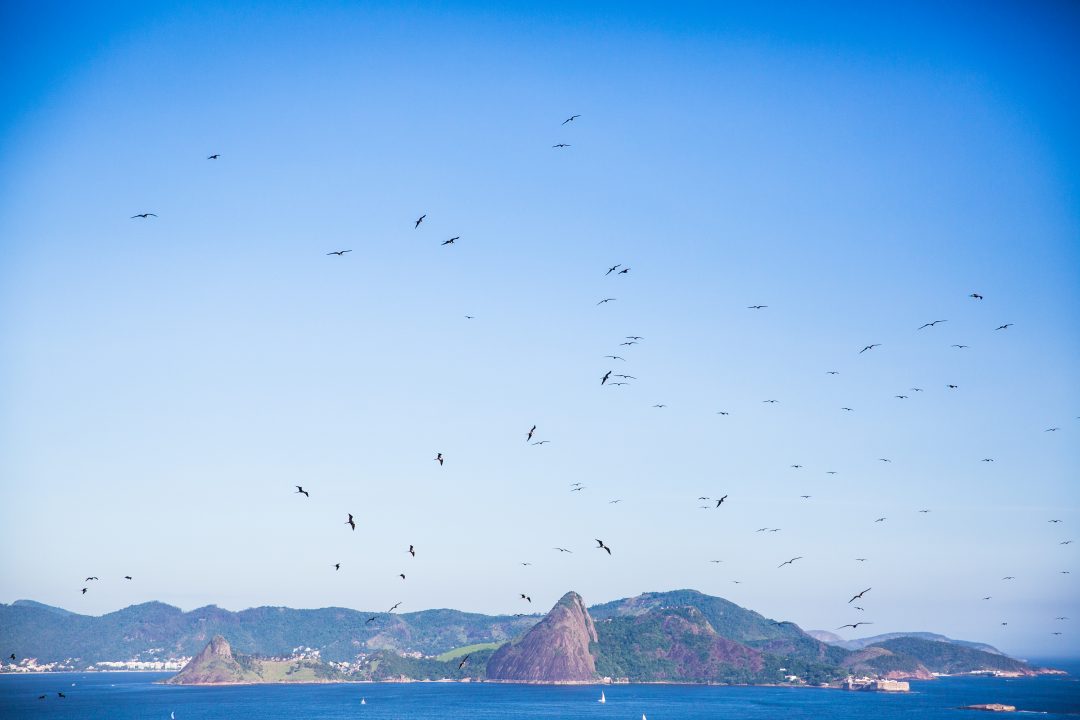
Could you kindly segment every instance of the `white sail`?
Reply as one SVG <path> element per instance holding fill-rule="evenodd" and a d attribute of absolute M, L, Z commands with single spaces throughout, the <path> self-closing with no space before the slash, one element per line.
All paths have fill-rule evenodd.
<path fill-rule="evenodd" d="M 362 705 L 366 705 L 366 699 L 362 698 L 360 704 Z"/>
<path fill-rule="evenodd" d="M 598 701 L 600 703 L 606 703 L 606 697 L 605 699 L 604 691 L 602 691 L 600 697 Z"/>

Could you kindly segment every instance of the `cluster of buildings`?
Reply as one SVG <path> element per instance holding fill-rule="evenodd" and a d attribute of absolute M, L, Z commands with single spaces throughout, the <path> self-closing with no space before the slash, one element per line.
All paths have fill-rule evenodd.
<path fill-rule="evenodd" d="M 26 658 L 16 661 L 0 664 L 0 673 L 86 672 L 127 671 L 177 672 L 190 661 L 189 657 L 160 660 L 101 661 L 87 664 L 76 658 L 39 664 L 34 658 Z"/>

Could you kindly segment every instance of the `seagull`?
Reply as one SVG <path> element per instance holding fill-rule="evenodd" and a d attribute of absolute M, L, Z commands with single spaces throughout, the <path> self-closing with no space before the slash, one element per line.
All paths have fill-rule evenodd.
<path fill-rule="evenodd" d="M 1003 330 L 1008 328 L 1012 326 L 1014 323 L 1006 323 L 994 329 L 997 330 Z"/>
<path fill-rule="evenodd" d="M 871 350 L 876 347 L 880 346 L 880 343 L 875 343 L 877 344 L 872 344 L 864 347 L 859 353 L 860 354 L 866 351 Z"/>
<path fill-rule="evenodd" d="M 159 217 L 153 213 L 142 213 L 131 216 L 131 219 L 139 218 L 144 219 L 151 217 Z"/>
<path fill-rule="evenodd" d="M 438 462 L 440 466 L 443 466 L 444 462 L 443 454 L 440 451 L 434 459 Z"/>
<path fill-rule="evenodd" d="M 612 373 L 612 371 L 608 370 L 602 378 L 601 381 L 601 385 L 604 385 L 610 377 Z"/>
<path fill-rule="evenodd" d="M 445 246 L 446 245 L 453 244 L 456 240 L 460 239 L 460 236 L 456 236 L 442 242 L 441 245 Z"/>
<path fill-rule="evenodd" d="M 296 485 L 297 491 L 293 494 L 303 494 L 307 497 L 310 497 L 309 492 L 303 489 L 302 486 Z"/>
<path fill-rule="evenodd" d="M 327 256 L 334 255 L 338 256 L 342 256 L 346 253 L 353 251 L 350 249 L 343 250 L 333 251 L 326 253 Z"/>
<path fill-rule="evenodd" d="M 562 148 L 569 147 L 572 145 L 563 143 L 560 143 L 555 145 L 551 146 L 554 148 Z"/>
<path fill-rule="evenodd" d="M 612 301 L 616 300 L 616 298 L 605 298 L 607 299 L 603 299 L 596 304 L 598 305 L 603 304 Z"/>
<path fill-rule="evenodd" d="M 618 268 L 621 267 L 621 264 L 617 264 L 609 268 L 605 274 L 605 276 L 610 274 Z"/>
<path fill-rule="evenodd" d="M 868 588 L 853 596 L 848 602 L 850 604 L 856 599 L 862 598 L 865 593 L 870 591 L 873 588 Z"/>
<path fill-rule="evenodd" d="M 604 549 L 610 556 L 612 553 L 611 549 L 605 545 L 603 541 L 599 539 L 595 539 L 598 543 L 597 549 Z"/>
<path fill-rule="evenodd" d="M 977 293 L 973 293 L 968 296 L 974 299 L 980 300 L 984 299 L 983 296 Z"/>
<path fill-rule="evenodd" d="M 351 528 L 355 532 L 356 526 L 353 515 L 351 513 L 347 513 L 348 517 L 347 521 L 343 524 L 349 524 Z"/>
<path fill-rule="evenodd" d="M 918 328 L 918 331 L 927 327 L 932 327 L 939 323 L 948 321 L 946 320 L 937 320 L 927 323 L 926 323 Z"/>
<path fill-rule="evenodd" d="M 801 559 L 802 559 L 802 556 L 798 556 L 786 561 L 779 566 L 778 565 L 778 569 L 783 567 L 784 566 L 789 564 L 793 564 L 796 560 Z"/>
<path fill-rule="evenodd" d="M 725 495 L 716 501 L 716 506 L 717 508 L 727 499 L 728 495 Z"/>
<path fill-rule="evenodd" d="M 418 228 L 419 226 L 423 221 L 426 217 L 426 214 L 424 214 L 418 218 L 415 222 L 414 227 L 414 229 Z"/>
<path fill-rule="evenodd" d="M 860 626 L 868 624 L 874 624 L 871 622 L 857 622 L 857 623 L 840 626 L 837 630 L 849 627 L 855 629 Z"/>
<path fill-rule="evenodd" d="M 564 125 L 568 123 L 581 116 L 580 114 L 576 114 L 571 116 L 565 120 L 560 124 Z"/>
<path fill-rule="evenodd" d="M 411 543 L 407 551 L 412 557 L 416 557 L 416 553 L 413 545 Z"/>

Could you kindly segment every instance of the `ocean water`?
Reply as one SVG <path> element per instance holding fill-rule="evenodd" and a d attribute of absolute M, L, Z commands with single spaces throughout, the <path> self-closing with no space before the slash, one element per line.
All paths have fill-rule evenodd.
<path fill-rule="evenodd" d="M 1080 717 L 1080 681 L 1077 674 L 1023 679 L 949 678 L 912 684 L 912 694 L 894 695 L 807 688 L 727 687 L 663 685 L 604 686 L 608 703 L 599 704 L 600 686 L 526 686 L 494 684 L 431 683 L 213 687 L 178 687 L 157 685 L 153 682 L 168 675 L 155 673 L 68 673 L 37 675 L 0 675 L 0 719 L 65 718 L 84 720 L 167 720 L 173 712 L 177 720 L 232 720 L 240 718 L 307 720 L 355 719 L 376 720 L 458 720 L 528 718 L 571 720 L 638 720 L 643 713 L 651 720 L 783 719 L 841 720 L 851 718 L 891 719 L 981 718 L 989 715 L 957 710 L 959 706 L 977 703 L 1002 702 L 1047 718 Z M 57 698 L 56 691 L 64 691 L 66 699 Z"/>

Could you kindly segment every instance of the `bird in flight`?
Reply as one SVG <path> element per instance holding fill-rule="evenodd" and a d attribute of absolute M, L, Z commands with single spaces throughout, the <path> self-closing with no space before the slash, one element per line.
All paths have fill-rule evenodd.
<path fill-rule="evenodd" d="M 766 403 L 773 404 L 778 403 L 778 400 L 772 399 L 768 399 L 770 400 L 765 400 L 761 402 Z"/>
<path fill-rule="evenodd" d="M 800 498 L 805 499 L 809 499 L 813 496 L 809 495 L 800 495 Z"/>
<path fill-rule="evenodd" d="M 85 581 L 89 582 L 90 581 L 95 581 L 99 579 L 97 576 L 86 577 Z"/>
<path fill-rule="evenodd" d="M 532 443 L 532 445 L 541 445 L 552 442 L 549 440 L 542 440 Z"/>
<path fill-rule="evenodd" d="M 957 385 L 953 384 L 947 384 L 946 388 L 947 387 L 949 389 L 957 389 L 958 387 Z"/>
<path fill-rule="evenodd" d="M 620 356 L 604 356 L 605 358 L 616 359 L 624 361 L 626 359 Z"/>
<path fill-rule="evenodd" d="M 158 217 L 155 213 L 144 213 L 138 214 L 131 216 L 131 219 L 139 218 L 142 219 L 146 219 L 150 217 Z"/>
<path fill-rule="evenodd" d="M 407 551 L 412 557 L 416 557 L 416 553 L 413 545 L 411 543 Z"/>
<path fill-rule="evenodd" d="M 861 562 L 865 562 L 869 559 L 865 558 L 855 558 L 856 561 Z"/>
<path fill-rule="evenodd" d="M 898 399 L 908 399 L 908 396 L 904 395 L 895 395 L 894 397 Z"/>
<path fill-rule="evenodd" d="M 443 454 L 440 451 L 434 459 L 438 462 L 440 466 L 443 466 L 444 462 Z"/>
<path fill-rule="evenodd" d="M 718 508 L 727 498 L 729 496 L 725 494 L 725 495 L 720 498 L 716 501 L 716 506 L 714 506 Z"/>
<path fill-rule="evenodd" d="M 868 588 L 853 596 L 848 602 L 850 604 L 856 599 L 862 598 L 865 593 L 870 591 L 873 588 Z"/>
<path fill-rule="evenodd" d="M 718 564 L 724 562 L 721 560 L 710 560 L 709 562 L 711 563 Z"/>
<path fill-rule="evenodd" d="M 388 613 L 392 612 L 403 603 L 400 601 L 395 604 L 387 611 Z"/>
<path fill-rule="evenodd" d="M 88 589 L 88 588 L 85 587 L 81 589 L 81 594 L 86 594 Z"/>
<path fill-rule="evenodd" d="M 459 664 L 458 667 L 459 670 L 462 669 L 468 660 L 470 656 L 470 654 L 466 654 Z"/>
<path fill-rule="evenodd" d="M 521 599 L 526 599 L 530 604 L 531 602 L 531 597 L 527 596 L 528 595 L 521 593 L 523 594 L 520 594 Z"/>
<path fill-rule="evenodd" d="M 719 414 L 723 416 L 727 416 L 731 414 L 730 413 L 726 411 L 718 411 L 717 414 Z"/>
<path fill-rule="evenodd" d="M 1008 328 L 1012 326 L 1014 323 L 1007 323 L 1002 325 L 994 329 L 997 330 L 1003 330 Z"/>
<path fill-rule="evenodd" d="M 1011 580 L 1015 579 L 1015 576 L 1006 576 L 1001 579 L 1003 580 Z"/>
<path fill-rule="evenodd" d="M 977 293 L 973 293 L 968 296 L 974 299 L 980 300 L 984 299 L 983 296 Z"/>
<path fill-rule="evenodd" d="M 888 518 L 884 517 L 880 517 L 875 520 L 876 523 L 883 522 Z"/>
<path fill-rule="evenodd" d="M 796 469 L 802 468 L 803 466 L 799 464 L 794 464 L 789 467 Z"/>
<path fill-rule="evenodd" d="M 879 458 L 878 460 L 882 462 L 888 463 L 892 461 L 891 460 L 887 458 Z"/>
<path fill-rule="evenodd" d="M 610 556 L 612 553 L 611 549 L 605 545 L 603 541 L 597 538 L 596 540 L 598 544 L 597 549 L 604 549 Z"/>
<path fill-rule="evenodd" d="M 350 526 L 353 531 L 355 532 L 356 526 L 353 515 L 351 513 L 347 513 L 348 517 L 347 521 L 344 523 Z"/>
<path fill-rule="evenodd" d="M 571 116 L 565 120 L 560 124 L 564 125 L 568 123 L 581 116 L 580 114 L 576 114 Z"/>
<path fill-rule="evenodd" d="M 861 625 L 874 624 L 871 622 L 856 622 L 858 623 L 849 624 L 841 626 L 836 630 L 843 629 L 849 627 L 856 629 Z"/>
<path fill-rule="evenodd" d="M 460 239 L 460 236 L 456 236 L 442 242 L 441 245 L 445 246 L 446 245 L 453 244 L 456 240 Z"/>
<path fill-rule="evenodd" d="M 404 573 L 399 573 L 399 577 L 404 581 L 406 580 L 406 577 Z"/>
<path fill-rule="evenodd" d="M 339 563 L 335 563 L 334 566 L 335 570 L 338 571 L 340 570 L 341 564 Z"/>
<path fill-rule="evenodd" d="M 610 377 L 612 373 L 612 371 L 608 370 L 602 378 L 601 380 L 601 384 L 604 385 Z"/>
<path fill-rule="evenodd" d="M 208 160 L 215 160 L 219 158 L 220 154 L 216 153 L 212 154 L 207 157 Z"/>
<path fill-rule="evenodd" d="M 559 143 L 552 146 L 554 148 L 562 148 L 569 147 L 572 145 L 563 143 Z"/>
<path fill-rule="evenodd" d="M 343 250 L 333 251 L 326 253 L 327 256 L 334 255 L 338 256 L 342 256 L 346 253 L 353 251 L 350 249 Z"/>
<path fill-rule="evenodd" d="M 615 374 L 614 377 L 616 377 L 626 379 L 631 379 L 635 380 L 637 379 L 635 376 L 631 376 L 623 374 Z"/>
<path fill-rule="evenodd" d="M 618 345 L 623 346 L 631 346 L 635 344 L 639 344 L 635 341 L 628 341 L 621 343 Z"/>
<path fill-rule="evenodd" d="M 378 616 L 372 616 L 365 620 L 365 624 L 369 624 L 378 618 L 376 617 Z"/>
<path fill-rule="evenodd" d="M 572 555 L 572 551 L 568 549 L 560 547 L 556 547 L 552 548 L 563 553 L 571 553 Z"/>
<path fill-rule="evenodd" d="M 534 424 L 531 428 L 527 433 L 527 436 L 526 440 L 527 442 L 531 441 L 532 438 L 537 426 Z"/>
<path fill-rule="evenodd" d="M 860 350 L 859 354 L 865 352 L 881 345 L 880 343 L 875 343 L 877 344 L 873 344 L 865 346 L 862 350 Z"/>
<path fill-rule="evenodd" d="M 961 349 L 965 349 L 970 347 L 970 346 L 959 344 L 954 344 L 950 347 Z"/>
<path fill-rule="evenodd" d="M 294 494 L 303 494 L 307 497 L 310 497 L 309 492 L 303 489 L 302 486 L 298 485 L 294 487 L 298 488 Z"/>
<path fill-rule="evenodd" d="M 779 564 L 778 569 L 781 568 L 786 565 L 793 564 L 796 560 L 801 559 L 802 559 L 802 556 L 798 556 L 784 562 L 780 565 Z"/>
<path fill-rule="evenodd" d="M 1048 522 L 1053 523 L 1059 523 L 1062 521 L 1059 519 L 1050 519 L 1052 520 L 1048 520 Z"/>
<path fill-rule="evenodd" d="M 616 300 L 616 298 L 605 298 L 607 299 L 603 299 L 596 304 L 598 305 L 603 304 L 612 301 Z"/>
<path fill-rule="evenodd" d="M 631 269 L 632 268 L 627 267 L 622 270 L 621 270 L 616 274 L 628 274 Z"/>
<path fill-rule="evenodd" d="M 645 339 L 641 336 L 624 336 L 629 340 L 639 340 Z"/>
<path fill-rule="evenodd" d="M 610 274 L 618 268 L 621 267 L 621 264 L 617 264 L 609 268 L 605 274 L 605 276 Z"/>
<path fill-rule="evenodd" d="M 575 492 L 584 490 L 586 486 L 581 485 L 583 486 L 573 487 L 570 492 Z"/>
<path fill-rule="evenodd" d="M 840 373 L 837 371 L 826 371 L 826 374 L 833 375 L 837 375 Z"/>
<path fill-rule="evenodd" d="M 931 322 L 926 323 L 917 329 L 920 330 L 928 327 L 932 327 L 939 323 L 948 321 L 946 320 L 936 320 Z"/>
<path fill-rule="evenodd" d="M 651 407 L 656 408 L 665 408 L 667 407 L 666 404 L 655 404 Z"/>
<path fill-rule="evenodd" d="M 928 513 L 931 511 L 928 509 L 921 509 L 917 511 L 920 513 Z"/>
<path fill-rule="evenodd" d="M 418 228 L 419 226 L 423 221 L 426 217 L 426 214 L 423 214 L 416 220 L 414 225 L 414 229 Z"/>
<path fill-rule="evenodd" d="M 129 580 L 133 580 L 132 576 L 130 576 L 126 575 L 125 577 L 124 575 L 124 579 Z"/>
<path fill-rule="evenodd" d="M 993 462 L 995 461 L 991 458 L 984 458 L 983 457 L 982 462 Z"/>
<path fill-rule="evenodd" d="M 767 305 L 752 305 L 747 308 L 748 309 L 764 309 L 768 307 Z"/>

